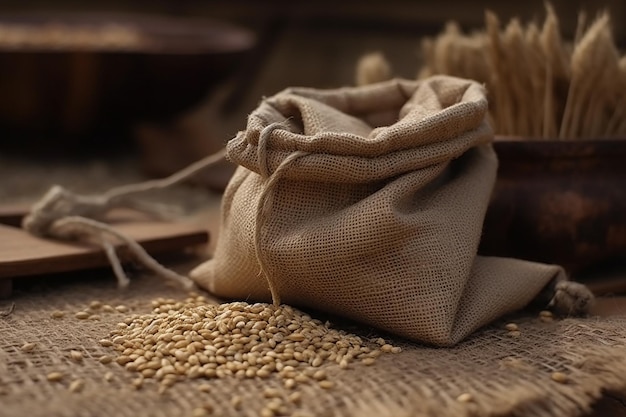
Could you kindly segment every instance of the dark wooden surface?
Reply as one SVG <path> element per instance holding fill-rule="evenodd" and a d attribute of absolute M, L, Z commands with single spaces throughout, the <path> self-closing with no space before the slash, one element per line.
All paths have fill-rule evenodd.
<path fill-rule="evenodd" d="M 18 224 L 23 212 L 17 207 L 4 207 L 0 212 L 0 297 L 11 295 L 12 280 L 22 277 L 83 270 L 107 266 L 109 262 L 101 247 L 92 244 L 73 242 L 64 242 L 32 236 L 21 229 L 10 224 Z M 209 234 L 205 227 L 196 223 L 186 222 L 170 222 L 138 221 L 136 217 L 128 221 L 118 221 L 113 224 L 114 228 L 140 243 L 149 254 L 157 254 L 180 251 L 191 246 L 206 244 L 209 240 Z M 124 259 L 124 250 L 120 254 Z"/>

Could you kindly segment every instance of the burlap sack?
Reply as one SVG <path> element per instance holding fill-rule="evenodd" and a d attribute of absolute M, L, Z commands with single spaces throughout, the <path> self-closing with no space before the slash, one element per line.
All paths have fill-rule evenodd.
<path fill-rule="evenodd" d="M 551 280 L 564 273 L 559 267 L 510 259 L 478 257 L 477 252 L 483 221 L 496 175 L 497 159 L 491 147 L 492 132 L 487 120 L 487 103 L 483 88 L 475 82 L 446 76 L 439 76 L 420 81 L 395 80 L 367 86 L 324 91 L 292 87 L 266 100 L 249 116 L 247 128 L 227 144 L 227 157 L 240 165 L 223 196 L 220 234 L 214 257 L 191 272 L 195 282 L 221 297 L 250 300 L 271 300 L 270 286 L 276 301 L 315 308 L 351 318 L 417 341 L 443 346 L 456 344 L 473 331 L 504 314 L 525 307 Z"/>

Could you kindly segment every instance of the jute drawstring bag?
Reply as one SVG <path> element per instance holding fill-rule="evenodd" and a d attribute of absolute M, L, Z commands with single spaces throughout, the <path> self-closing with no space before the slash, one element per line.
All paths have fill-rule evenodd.
<path fill-rule="evenodd" d="M 473 81 L 439 75 L 422 81 L 393 80 L 369 86 L 328 90 L 289 88 L 263 101 L 248 119 L 247 128 L 227 144 L 227 157 L 239 165 L 223 196 L 219 238 L 213 258 L 192 271 L 191 278 L 219 297 L 281 303 L 314 308 L 350 318 L 420 342 L 443 346 L 453 345 L 480 327 L 505 314 L 526 307 L 549 283 L 565 279 L 561 267 L 511 259 L 476 256 L 483 222 L 496 176 L 497 160 L 491 146 L 492 132 L 487 120 L 488 107 L 483 87 Z"/>

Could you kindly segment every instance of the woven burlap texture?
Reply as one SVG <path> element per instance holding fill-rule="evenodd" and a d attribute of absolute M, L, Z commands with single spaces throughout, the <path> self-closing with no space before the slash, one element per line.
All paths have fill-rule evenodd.
<path fill-rule="evenodd" d="M 296 408 L 318 416 L 393 417 L 405 416 L 426 417 L 502 416 L 573 417 L 582 415 L 603 389 L 623 392 L 626 387 L 626 317 L 596 318 L 586 319 L 570 319 L 545 323 L 535 318 L 517 319 L 521 334 L 516 338 L 505 330 L 501 321 L 481 330 L 453 348 L 432 348 L 392 339 L 393 343 L 403 347 L 402 353 L 382 355 L 373 366 L 355 365 L 345 371 L 335 364 L 324 367 L 336 387 L 325 391 L 315 384 L 300 384 L 297 389 L 303 393 L 303 403 Z M 114 277 L 94 277 L 83 274 L 80 281 L 60 282 L 57 277 L 47 287 L 16 292 L 11 300 L 0 302 L 0 309 L 5 310 L 12 301 L 17 305 L 12 315 L 0 318 L 0 417 L 66 417 L 85 416 L 152 417 L 191 416 L 194 408 L 210 403 L 216 416 L 258 416 L 267 399 L 262 395 L 267 387 L 276 387 L 285 397 L 291 392 L 283 387 L 279 378 L 251 379 L 188 380 L 174 385 L 164 394 L 158 394 L 158 384 L 146 378 L 143 389 L 135 390 L 130 383 L 137 376 L 115 363 L 104 365 L 97 361 L 101 355 L 114 355 L 112 348 L 101 347 L 98 342 L 130 314 L 143 314 L 151 311 L 150 301 L 157 297 L 185 298 L 185 292 L 165 286 L 162 279 L 154 277 L 136 277 L 126 291 L 117 290 Z M 73 313 L 85 309 L 93 299 L 113 305 L 124 304 L 132 309 L 128 314 L 97 312 L 101 320 L 78 320 Z M 69 392 L 69 385 L 75 379 L 84 379 L 85 386 L 82 392 Z M 551 380 L 554 371 L 564 372 L 570 379 L 566 385 Z M 242 408 L 237 410 L 229 403 L 233 394 L 243 397 Z M 45 376 L 51 372 L 61 372 L 64 376 L 60 382 L 49 382 Z M 81 362 L 72 361 L 69 350 L 78 350 L 85 356 Z M 53 319 L 50 313 L 62 309 L 67 315 L 61 319 Z M 27 341 L 37 344 L 32 351 L 24 352 L 21 348 Z M 463 393 L 471 394 L 471 401 L 466 403 L 456 400 Z M 199 392 L 198 387 L 207 383 L 211 385 L 211 393 Z M 108 372 L 114 373 L 111 382 L 106 382 L 103 375 Z M 360 333 L 376 336 L 370 329 L 361 328 Z"/>
<path fill-rule="evenodd" d="M 496 177 L 497 159 L 491 147 L 492 132 L 487 121 L 487 103 L 483 87 L 473 81 L 439 75 L 423 81 L 394 80 L 370 86 L 329 90 L 290 88 L 266 100 L 250 115 L 247 128 L 227 144 L 227 157 L 240 165 L 223 196 L 220 235 L 214 258 L 191 272 L 197 284 L 224 298 L 270 301 L 268 278 L 283 302 L 298 306 L 312 307 L 354 319 L 417 341 L 443 346 L 453 345 L 493 319 L 526 306 L 552 278 L 563 279 L 561 268 L 511 259 L 476 257 L 484 217 Z"/>

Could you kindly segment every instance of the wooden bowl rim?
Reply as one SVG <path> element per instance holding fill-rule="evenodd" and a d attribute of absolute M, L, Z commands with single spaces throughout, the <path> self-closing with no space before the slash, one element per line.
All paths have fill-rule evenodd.
<path fill-rule="evenodd" d="M 123 48 L 104 45 L 85 48 L 71 46 L 55 48 L 34 45 L 12 48 L 4 47 L 0 42 L 0 53 L 27 53 L 58 54 L 80 52 L 180 55 L 223 54 L 244 52 L 252 48 L 256 42 L 256 36 L 248 29 L 224 21 L 201 17 L 176 17 L 154 14 L 147 14 L 127 12 L 59 12 L 35 11 L 7 13 L 0 16 L 0 24 L 33 25 L 56 25 L 85 28 L 117 24 L 137 30 L 145 42 L 139 46 Z"/>
<path fill-rule="evenodd" d="M 559 140 L 530 139 L 526 138 L 514 137 L 496 136 L 494 139 L 494 148 L 501 158 L 513 159 L 536 158 L 565 159 L 577 159 L 596 158 L 611 159 L 618 158 L 624 160 L 626 165 L 626 138 L 605 138 L 591 139 Z"/>

